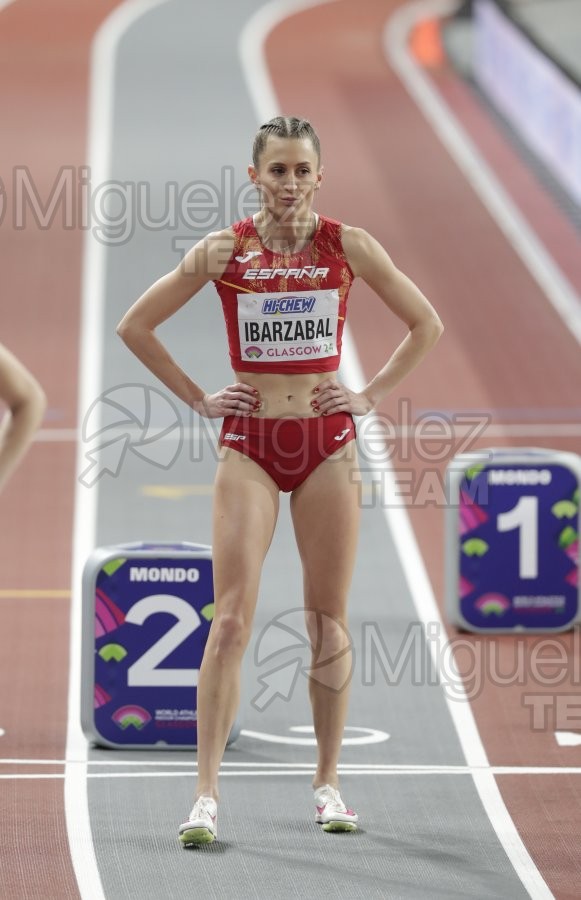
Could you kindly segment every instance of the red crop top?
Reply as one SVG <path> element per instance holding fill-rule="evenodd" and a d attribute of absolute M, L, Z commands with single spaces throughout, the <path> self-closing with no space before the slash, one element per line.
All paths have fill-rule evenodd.
<path fill-rule="evenodd" d="M 236 239 L 232 255 L 221 278 L 214 281 L 221 300 L 226 323 L 231 363 L 234 371 L 296 374 L 337 371 L 340 360 L 343 326 L 346 315 L 348 293 L 354 277 L 344 254 L 341 238 L 341 223 L 320 215 L 312 241 L 294 255 L 274 253 L 262 245 L 251 217 L 236 223 L 232 226 Z"/>

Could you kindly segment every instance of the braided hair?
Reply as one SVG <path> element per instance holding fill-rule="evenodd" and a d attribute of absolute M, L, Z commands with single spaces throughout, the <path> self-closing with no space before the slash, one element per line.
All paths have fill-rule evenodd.
<path fill-rule="evenodd" d="M 284 138 L 309 138 L 317 155 L 317 159 L 319 166 L 321 154 L 319 137 L 308 120 L 292 116 L 277 116 L 260 126 L 253 143 L 252 158 L 254 167 L 258 168 L 260 157 L 266 146 L 269 135 Z"/>

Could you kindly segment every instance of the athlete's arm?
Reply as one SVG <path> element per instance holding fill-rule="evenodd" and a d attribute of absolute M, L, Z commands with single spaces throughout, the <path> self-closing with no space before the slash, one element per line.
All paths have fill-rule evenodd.
<path fill-rule="evenodd" d="M 407 325 L 409 332 L 383 367 L 359 394 L 342 389 L 347 396 L 339 396 L 331 381 L 319 384 L 319 410 L 323 412 L 347 410 L 357 415 L 365 414 L 378 405 L 408 373 L 416 367 L 435 344 L 443 331 L 443 324 L 431 304 L 415 284 L 397 268 L 383 247 L 363 229 L 344 226 L 342 239 L 345 255 L 355 276 L 360 276 L 395 315 Z"/>
<path fill-rule="evenodd" d="M 229 228 L 219 232 L 213 232 L 199 242 L 188 252 L 180 265 L 154 283 L 130 308 L 117 327 L 117 333 L 129 348 L 163 384 L 198 413 L 208 417 L 219 417 L 234 411 L 246 412 L 253 408 L 255 394 L 250 386 L 242 384 L 231 385 L 216 394 L 208 394 L 184 372 L 172 357 L 155 334 L 155 329 L 179 310 L 210 281 L 221 276 L 231 255 L 234 244 L 234 234 Z"/>
<path fill-rule="evenodd" d="M 3 418 L 0 427 L 0 490 L 24 454 L 41 422 L 46 408 L 46 397 L 40 385 L 22 364 L 4 347 L 0 344 L 0 399 L 6 403 L 8 409 Z"/>

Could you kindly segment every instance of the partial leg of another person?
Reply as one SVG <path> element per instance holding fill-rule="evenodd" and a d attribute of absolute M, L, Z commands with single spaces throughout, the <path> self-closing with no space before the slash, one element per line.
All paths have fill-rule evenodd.
<path fill-rule="evenodd" d="M 231 448 L 222 448 L 215 482 L 213 516 L 213 563 L 215 611 L 200 670 L 197 689 L 198 741 L 197 751 L 198 771 L 195 806 L 189 821 L 180 827 L 180 838 L 183 843 L 204 843 L 214 838 L 217 832 L 208 821 L 208 813 L 215 823 L 216 802 L 218 798 L 218 772 L 228 737 L 239 705 L 241 664 L 244 652 L 250 639 L 263 562 L 271 542 L 279 509 L 279 491 L 274 482 L 259 465 Z M 198 822 L 207 824 L 194 827 Z"/>
<path fill-rule="evenodd" d="M 293 493 L 291 500 L 292 517 L 303 569 L 306 624 L 312 650 L 312 664 L 309 682 L 309 691 L 318 750 L 317 768 L 313 781 L 313 788 L 329 788 L 338 792 L 339 784 L 337 770 L 348 707 L 352 669 L 351 640 L 348 629 L 347 606 L 356 553 L 360 516 L 360 479 L 355 441 L 351 441 L 342 451 L 321 463 Z M 342 815 L 336 820 L 340 823 L 356 822 L 357 816 Z M 325 796 L 330 800 L 329 811 L 337 798 L 327 790 Z M 330 824 L 328 830 L 342 830 L 340 824 L 335 828 Z M 325 814 L 317 818 L 325 825 Z M 340 801 L 336 810 L 344 808 Z"/>

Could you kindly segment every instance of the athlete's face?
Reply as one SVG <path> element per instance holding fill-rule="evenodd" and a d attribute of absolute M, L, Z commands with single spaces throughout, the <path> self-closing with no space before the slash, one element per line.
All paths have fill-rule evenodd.
<path fill-rule="evenodd" d="M 270 135 L 260 157 L 258 168 L 249 167 L 249 174 L 254 183 L 259 187 L 263 206 L 267 208 L 277 220 L 297 222 L 309 218 L 315 192 L 322 178 L 322 169 L 319 164 L 316 152 L 309 138 L 283 138 Z"/>

